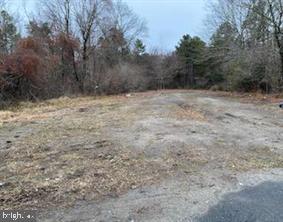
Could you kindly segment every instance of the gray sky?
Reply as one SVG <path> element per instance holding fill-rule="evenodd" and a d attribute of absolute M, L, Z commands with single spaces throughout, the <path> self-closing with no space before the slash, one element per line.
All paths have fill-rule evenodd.
<path fill-rule="evenodd" d="M 168 50 L 172 50 L 176 45 L 180 39 L 184 34 L 196 35 L 203 36 L 203 23 L 206 16 L 205 7 L 205 0 L 125 0 L 132 9 L 138 14 L 142 17 L 146 19 L 148 28 L 149 28 L 148 37 L 146 40 L 149 49 L 154 48 Z"/>
<path fill-rule="evenodd" d="M 144 40 L 149 51 L 155 49 L 168 51 L 173 49 L 183 35 L 185 34 L 205 36 L 204 32 L 203 23 L 206 15 L 205 8 L 205 0 L 124 0 L 136 13 L 147 21 L 148 31 L 148 35 Z M 31 6 L 38 0 L 8 0 L 9 4 L 14 10 L 18 9 L 24 14 L 22 7 L 24 1 L 30 10 L 35 8 Z"/>

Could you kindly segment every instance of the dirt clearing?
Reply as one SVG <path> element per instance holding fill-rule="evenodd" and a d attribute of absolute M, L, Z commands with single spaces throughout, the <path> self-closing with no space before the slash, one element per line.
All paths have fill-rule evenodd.
<path fill-rule="evenodd" d="M 165 91 L 134 94 L 130 97 L 119 96 L 94 99 L 90 97 L 73 99 L 63 98 L 38 104 L 25 104 L 11 110 L 0 111 L 0 205 L 2 209 L 39 209 L 42 213 L 42 221 L 187 221 L 194 220 L 209 210 L 210 206 L 216 203 L 225 193 L 241 189 L 245 185 L 255 185 L 265 181 L 283 181 L 283 113 L 274 101 L 269 99 L 250 101 L 249 97 L 241 98 L 221 94 L 198 91 Z"/>

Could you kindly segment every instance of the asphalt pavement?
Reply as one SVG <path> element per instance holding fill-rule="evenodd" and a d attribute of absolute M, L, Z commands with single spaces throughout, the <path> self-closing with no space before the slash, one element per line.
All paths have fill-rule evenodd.
<path fill-rule="evenodd" d="M 224 197 L 222 201 L 215 206 L 211 208 L 207 214 L 197 220 L 200 222 L 283 222 L 283 182 L 267 182 L 254 187 L 249 187 L 237 193 L 228 194 Z"/>

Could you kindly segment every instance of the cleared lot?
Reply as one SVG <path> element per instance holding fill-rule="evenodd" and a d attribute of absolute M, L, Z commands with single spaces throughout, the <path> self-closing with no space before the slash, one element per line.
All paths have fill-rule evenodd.
<path fill-rule="evenodd" d="M 43 221 L 126 221 L 180 221 L 196 220 L 208 211 L 210 206 L 215 205 L 227 192 L 240 190 L 246 185 L 254 186 L 266 181 L 283 181 L 283 112 L 274 104 L 267 102 L 247 102 L 246 98 L 237 98 L 222 94 L 198 91 L 166 91 L 135 94 L 128 98 L 121 96 L 95 99 L 90 97 L 73 99 L 64 98 L 39 104 L 25 104 L 17 110 L 0 112 L 0 144 L 1 148 L 0 195 L 0 208 L 41 208 Z M 58 207 L 65 208 L 58 211 Z"/>

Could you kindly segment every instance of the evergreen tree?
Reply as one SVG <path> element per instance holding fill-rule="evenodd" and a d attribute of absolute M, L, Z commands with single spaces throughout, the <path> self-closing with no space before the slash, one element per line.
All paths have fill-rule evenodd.
<path fill-rule="evenodd" d="M 9 13 L 4 10 L 2 10 L 0 14 L 0 53 L 3 54 L 7 54 L 12 52 L 16 45 L 16 42 L 19 40 L 20 36 L 14 23 L 13 18 L 13 17 L 8 14 Z"/>
<path fill-rule="evenodd" d="M 207 70 L 206 77 L 208 81 L 208 87 L 222 82 L 227 79 L 227 75 L 230 75 L 233 71 L 231 67 L 234 59 L 235 60 L 234 51 L 238 49 L 239 44 L 238 43 L 238 39 L 237 29 L 229 22 L 225 22 L 220 25 L 212 36 L 210 42 L 206 58 Z"/>
<path fill-rule="evenodd" d="M 216 49 L 223 49 L 227 51 L 228 50 L 232 47 L 233 44 L 236 44 L 237 38 L 237 31 L 235 27 L 233 27 L 233 25 L 228 22 L 223 22 L 225 23 L 221 24 L 213 35 L 211 39 L 211 46 L 215 48 Z"/>
<path fill-rule="evenodd" d="M 139 56 L 144 55 L 145 53 L 146 48 L 142 41 L 143 40 L 137 39 L 134 46 L 134 50 L 133 51 L 134 55 Z"/>
<path fill-rule="evenodd" d="M 193 37 L 193 38 L 189 35 L 184 35 L 179 44 L 176 48 L 176 53 L 179 59 L 183 65 L 183 71 L 184 79 L 183 77 L 184 85 L 185 87 L 186 85 L 193 86 L 195 85 L 195 77 L 198 76 L 202 75 L 202 57 L 203 53 L 205 50 L 205 42 L 204 42 L 198 37 Z"/>

